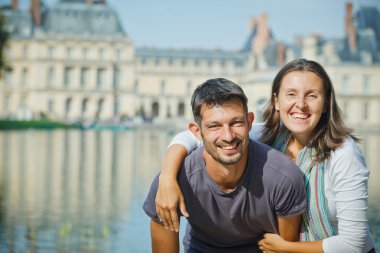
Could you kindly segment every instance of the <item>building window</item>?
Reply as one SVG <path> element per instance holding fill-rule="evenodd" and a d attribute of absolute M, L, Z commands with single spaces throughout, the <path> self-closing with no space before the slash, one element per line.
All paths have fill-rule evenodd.
<path fill-rule="evenodd" d="M 98 88 L 102 87 L 104 85 L 104 81 L 105 69 L 101 68 L 100 68 L 98 69 L 97 70 L 96 83 Z"/>
<path fill-rule="evenodd" d="M 97 106 L 98 106 L 96 114 L 96 118 L 98 119 L 103 108 L 104 100 L 103 98 L 99 99 L 98 102 Z"/>
<path fill-rule="evenodd" d="M 67 47 L 69 48 L 66 48 L 66 56 L 69 60 L 70 59 L 72 58 L 73 50 L 71 47 Z"/>
<path fill-rule="evenodd" d="M 24 94 L 22 97 L 21 95 L 20 104 L 20 108 L 26 108 L 27 100 L 26 96 Z"/>
<path fill-rule="evenodd" d="M 24 88 L 25 87 L 27 86 L 28 78 L 28 70 L 25 68 L 22 69 L 21 78 L 21 84 Z"/>
<path fill-rule="evenodd" d="M 80 82 L 81 87 L 84 87 L 88 82 L 88 70 L 89 72 L 88 68 L 84 68 L 86 67 L 82 68 L 81 67 Z"/>
<path fill-rule="evenodd" d="M 183 102 L 180 102 L 178 105 L 178 117 L 184 117 L 185 113 L 185 106 Z"/>
<path fill-rule="evenodd" d="M 5 96 L 4 99 L 4 112 L 6 117 L 9 118 L 10 114 L 9 116 L 10 112 L 10 106 L 11 100 L 10 96 Z"/>
<path fill-rule="evenodd" d="M 116 48 L 116 58 L 117 60 L 121 60 L 122 58 L 122 51 L 119 47 L 117 50 Z"/>
<path fill-rule="evenodd" d="M 161 95 L 165 95 L 166 93 L 166 82 L 164 80 L 161 82 L 160 89 L 160 93 Z"/>
<path fill-rule="evenodd" d="M 12 57 L 12 47 L 10 46 L 6 49 L 6 53 L 5 54 L 7 59 L 13 58 Z"/>
<path fill-rule="evenodd" d="M 158 117 L 159 115 L 159 104 L 158 102 L 154 102 L 152 105 L 152 116 L 154 117 Z"/>
<path fill-rule="evenodd" d="M 4 82 L 5 86 L 10 87 L 12 84 L 12 71 L 8 70 L 6 72 L 5 70 L 4 77 Z"/>
<path fill-rule="evenodd" d="M 48 103 L 48 113 L 53 113 L 54 109 L 54 102 L 51 100 L 49 100 Z"/>
<path fill-rule="evenodd" d="M 114 72 L 113 75 L 114 73 L 113 81 L 114 79 L 113 87 L 115 88 L 119 88 L 120 84 L 120 69 L 116 67 L 114 68 Z"/>
<path fill-rule="evenodd" d="M 368 102 L 363 102 L 363 120 L 368 120 L 369 112 L 368 114 L 369 110 L 369 106 Z"/>
<path fill-rule="evenodd" d="M 101 60 L 105 59 L 104 58 L 104 49 L 102 48 L 98 50 L 98 58 Z"/>
<path fill-rule="evenodd" d="M 27 58 L 28 56 L 28 47 L 27 46 L 23 46 L 22 51 L 22 56 L 23 58 Z"/>
<path fill-rule="evenodd" d="M 55 80 L 55 69 L 53 67 L 49 67 L 48 69 L 47 78 L 47 85 L 48 87 L 52 87 Z"/>
<path fill-rule="evenodd" d="M 67 98 L 65 104 L 65 113 L 66 115 L 70 112 L 71 108 L 72 99 L 71 98 Z"/>
<path fill-rule="evenodd" d="M 84 98 L 86 99 L 83 99 L 82 104 L 82 113 L 84 114 L 87 110 L 88 98 Z"/>
<path fill-rule="evenodd" d="M 363 94 L 366 95 L 370 95 L 370 79 L 369 75 L 364 75 L 363 78 Z"/>
<path fill-rule="evenodd" d="M 139 93 L 139 80 L 135 80 L 133 90 L 134 93 L 137 94 Z"/>
<path fill-rule="evenodd" d="M 84 48 L 83 47 L 82 52 L 83 59 L 88 59 L 89 57 L 89 49 L 88 48 Z"/>
<path fill-rule="evenodd" d="M 55 52 L 54 47 L 50 46 L 48 48 L 48 58 L 54 58 L 55 54 Z"/>
<path fill-rule="evenodd" d="M 193 91 L 192 87 L 192 83 L 193 82 L 189 81 L 187 83 L 186 89 L 186 93 L 187 95 L 191 95 Z"/>
<path fill-rule="evenodd" d="M 73 68 L 71 67 L 65 67 L 64 72 L 64 86 L 67 87 L 71 85 L 73 76 Z"/>
<path fill-rule="evenodd" d="M 343 115 L 345 120 L 348 120 L 349 105 L 348 102 L 344 101 L 346 102 L 343 102 L 343 109 L 342 107 Z"/>
<path fill-rule="evenodd" d="M 241 61 L 237 61 L 239 60 L 235 61 L 235 67 L 237 68 L 241 68 L 243 66 L 243 62 Z"/>
<path fill-rule="evenodd" d="M 350 88 L 349 77 L 347 75 L 343 75 L 342 82 L 342 93 L 347 95 L 348 94 L 350 93 Z"/>

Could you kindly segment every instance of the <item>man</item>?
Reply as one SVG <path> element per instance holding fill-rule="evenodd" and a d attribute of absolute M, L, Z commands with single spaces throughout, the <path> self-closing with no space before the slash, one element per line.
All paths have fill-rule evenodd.
<path fill-rule="evenodd" d="M 189 253 L 196 252 L 260 252 L 257 245 L 257 241 L 264 232 L 279 233 L 284 239 L 292 241 L 297 240 L 301 216 L 306 204 L 302 175 L 300 171 L 292 161 L 284 155 L 264 144 L 250 140 L 248 135 L 254 118 L 253 112 L 248 112 L 246 96 L 240 86 L 226 79 L 219 78 L 209 80 L 197 87 L 193 94 L 191 103 L 195 122 L 189 124 L 189 128 L 193 134 L 203 141 L 203 146 L 192 152 L 184 161 L 178 175 L 178 181 L 183 193 L 189 217 L 184 242 L 185 251 Z M 179 252 L 178 232 L 166 230 L 159 220 L 155 207 L 155 198 L 158 183 L 157 177 L 153 183 L 144 205 L 145 212 L 152 218 L 151 225 L 152 248 L 154 253 L 165 252 L 163 253 Z"/>

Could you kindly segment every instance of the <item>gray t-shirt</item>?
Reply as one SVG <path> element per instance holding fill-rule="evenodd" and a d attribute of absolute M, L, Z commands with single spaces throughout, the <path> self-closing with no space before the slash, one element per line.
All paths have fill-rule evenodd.
<path fill-rule="evenodd" d="M 250 141 L 249 150 L 249 158 L 247 167 L 238 185 L 234 191 L 227 193 L 223 192 L 208 175 L 203 157 L 203 147 L 198 148 L 185 159 L 178 175 L 178 181 L 182 190 L 189 215 L 187 228 L 184 240 L 184 247 L 187 252 L 260 252 L 257 246 L 257 240 L 266 232 L 277 233 L 276 217 L 282 217 L 291 216 L 302 213 L 305 209 L 306 205 L 302 174 L 296 165 L 285 155 L 264 144 L 254 141 Z M 150 217 L 158 222 L 155 206 L 155 199 L 158 182 L 157 177 L 153 183 L 143 208 Z"/>

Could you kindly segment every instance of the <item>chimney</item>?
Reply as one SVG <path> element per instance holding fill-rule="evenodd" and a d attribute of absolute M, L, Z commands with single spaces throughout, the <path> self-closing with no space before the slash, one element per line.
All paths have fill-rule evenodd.
<path fill-rule="evenodd" d="M 91 6 L 93 4 L 93 0 L 87 0 L 87 4 Z"/>
<path fill-rule="evenodd" d="M 347 40 L 350 52 L 352 53 L 356 52 L 357 41 L 356 40 L 356 30 L 353 21 L 353 7 L 352 3 L 347 3 L 346 6 L 345 26 L 346 30 Z"/>
<path fill-rule="evenodd" d="M 16 0 L 12 0 L 12 10 L 15 10 L 13 11 L 18 10 L 18 1 Z"/>
<path fill-rule="evenodd" d="M 281 66 L 285 64 L 285 47 L 284 43 L 281 43 L 281 42 L 277 44 L 276 57 L 277 63 L 280 67 Z"/>
<path fill-rule="evenodd" d="M 257 33 L 253 41 L 252 50 L 253 48 L 253 54 L 256 55 L 262 54 L 267 46 L 271 38 L 268 25 L 268 18 L 267 14 L 264 13 L 259 16 L 257 22 Z"/>
<path fill-rule="evenodd" d="M 41 25 L 41 8 L 40 0 L 31 0 L 31 6 L 30 10 L 32 15 L 32 18 L 36 27 L 40 27 Z"/>

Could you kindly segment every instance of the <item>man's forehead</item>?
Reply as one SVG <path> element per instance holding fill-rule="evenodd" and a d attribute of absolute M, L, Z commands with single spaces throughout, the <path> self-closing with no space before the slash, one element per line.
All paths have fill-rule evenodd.
<path fill-rule="evenodd" d="M 245 117 L 246 114 L 243 106 L 241 102 L 240 104 L 234 103 L 224 103 L 222 104 L 206 104 L 202 105 L 200 112 L 200 115 L 203 121 L 205 120 L 209 121 L 213 121 L 213 117 L 214 115 L 217 119 L 221 116 L 225 116 L 231 118 L 240 118 Z"/>

